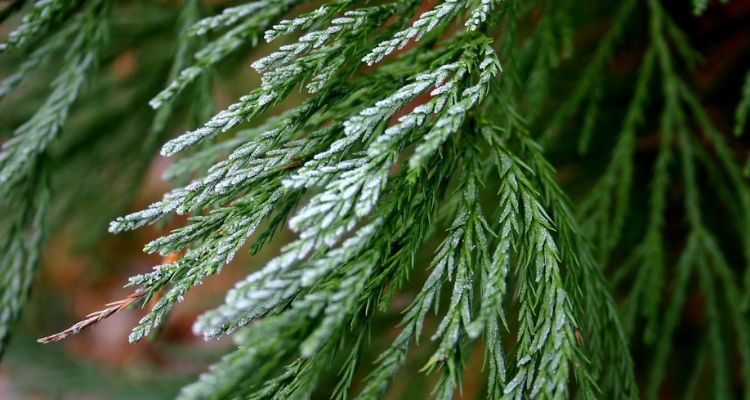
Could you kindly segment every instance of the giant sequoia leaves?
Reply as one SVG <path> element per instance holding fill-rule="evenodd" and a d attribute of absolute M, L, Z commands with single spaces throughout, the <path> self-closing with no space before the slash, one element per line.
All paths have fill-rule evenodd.
<path fill-rule="evenodd" d="M 745 131 L 750 103 L 750 75 L 730 69 L 732 104 L 720 103 L 709 112 L 692 71 L 706 61 L 691 46 L 695 34 L 684 30 L 713 8 L 701 0 L 667 9 L 659 0 L 626 0 L 617 3 L 496 0 L 330 0 L 265 0 L 206 6 L 196 0 L 170 6 L 142 2 L 39 0 L 19 9 L 25 13 L 2 47 L 15 66 L 0 86 L 0 97 L 19 91 L 18 98 L 38 105 L 31 111 L 20 101 L 7 107 L 23 117 L 0 151 L 0 353 L 31 287 L 48 228 L 74 219 L 64 212 L 83 205 L 77 186 L 96 167 L 110 174 L 91 189 L 118 199 L 87 209 L 85 218 L 107 218 L 126 207 L 147 164 L 161 146 L 161 156 L 178 156 L 165 175 L 176 187 L 146 209 L 113 219 L 108 230 L 117 234 L 187 213 L 186 223 L 144 247 L 171 260 L 129 280 L 134 294 L 43 342 L 59 340 L 136 303 L 150 306 L 129 337 L 133 343 L 153 334 L 177 303 L 208 276 L 219 274 L 249 240 L 255 253 L 287 225 L 296 236 L 270 261 L 236 283 L 220 306 L 198 317 L 193 331 L 209 339 L 233 333 L 238 347 L 180 392 L 178 398 L 382 398 L 413 356 L 419 359 L 434 398 L 451 399 L 460 394 L 465 377 L 482 374 L 487 398 L 657 398 L 665 385 L 685 396 L 750 397 L 750 186 L 742 172 L 742 141 L 725 133 Z M 227 78 L 222 68 L 263 40 L 273 48 L 251 64 L 261 77 L 260 85 L 217 114 L 213 110 L 211 82 Z M 703 329 L 685 362 L 669 373 L 676 333 L 690 297 L 700 299 Z M 134 51 L 140 59 L 132 79 L 112 83 L 102 69 L 122 53 Z M 132 127 L 97 133 L 95 122 L 66 127 L 72 113 L 132 122 Z M 466 371 L 475 348 L 483 348 L 484 369 Z M 106 104 L 111 92 L 130 93 L 125 104 Z M 391 303 L 400 292 L 412 293 L 405 308 Z M 384 348 L 370 339 L 397 329 Z M 381 316 L 394 308 L 401 313 L 400 324 Z M 177 123 L 192 127 L 187 132 L 168 138 Z M 418 254 L 432 254 L 429 265 L 419 262 Z M 585 38 L 594 29 L 596 41 Z"/>

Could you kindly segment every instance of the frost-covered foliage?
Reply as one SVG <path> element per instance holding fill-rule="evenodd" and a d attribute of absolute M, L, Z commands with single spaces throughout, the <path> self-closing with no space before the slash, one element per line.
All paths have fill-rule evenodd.
<path fill-rule="evenodd" d="M 630 346 L 644 340 L 651 358 L 641 395 L 655 399 L 666 376 L 675 332 L 694 281 L 704 301 L 707 329 L 686 396 L 697 394 L 704 369 L 711 368 L 710 386 L 721 399 L 732 396 L 731 367 L 743 378 L 737 390 L 750 397 L 750 234 L 750 190 L 729 140 L 716 127 L 685 75 L 696 58 L 685 35 L 658 0 L 604 2 L 607 30 L 563 88 L 554 87 L 552 77 L 572 48 L 577 8 L 590 4 L 516 0 L 254 1 L 209 8 L 197 0 L 185 0 L 168 25 L 177 32 L 174 57 L 153 61 L 166 72 L 158 80 L 161 90 L 148 104 L 156 110 L 140 133 L 150 132 L 139 160 L 147 160 L 156 152 L 177 158 L 164 175 L 177 186 L 147 208 L 113 219 L 108 231 L 118 233 L 165 221 L 174 214 L 188 215 L 185 224 L 145 245 L 145 250 L 171 260 L 129 280 L 130 301 L 151 306 L 128 337 L 133 343 L 157 332 L 175 305 L 206 279 L 221 272 L 248 241 L 255 254 L 287 226 L 295 236 L 272 259 L 237 282 L 221 304 L 197 318 L 193 332 L 207 339 L 233 334 L 238 347 L 179 393 L 180 399 L 316 397 L 381 399 L 416 359 L 433 381 L 432 397 L 447 400 L 463 394 L 463 382 L 481 375 L 481 395 L 491 399 L 636 398 L 639 394 Z M 4 142 L 0 158 L 0 204 L 5 211 L 0 240 L 0 351 L 28 293 L 46 231 L 53 151 L 73 106 L 108 51 L 112 1 L 65 2 L 40 0 L 33 3 L 3 48 L 8 52 L 30 50 L 16 71 L 0 85 L 0 98 L 11 93 L 57 54 L 64 55 L 47 100 Z M 644 45 L 616 137 L 599 157 L 609 155 L 603 168 L 588 168 L 580 201 L 571 205 L 547 154 L 584 158 L 598 139 L 595 135 L 608 92 L 609 65 L 641 16 L 646 17 Z M 210 88 L 218 67 L 258 44 L 262 37 L 271 48 L 249 65 L 260 75 L 260 85 L 215 114 Z M 703 174 L 714 182 L 716 199 L 727 207 L 736 243 L 727 245 L 704 209 Z M 676 246 L 665 227 L 673 190 L 679 192 L 688 236 Z M 655 134 L 656 151 L 652 168 L 642 175 L 635 158 L 640 137 Z M 745 128 L 750 107 L 750 74 L 735 112 L 737 134 Z M 170 139 L 164 136 L 187 102 L 190 129 Z M 466 370 L 476 348 L 484 349 L 484 369 Z M 401 323 L 375 324 L 392 308 L 402 311 Z M 86 323 L 44 340 L 58 340 L 85 327 Z M 688 7 L 701 14 L 709 2 L 694 1 Z M 373 366 L 359 361 L 368 353 L 377 353 Z M 303 100 L 290 101 L 293 91 L 301 91 Z M 647 187 L 648 199 L 636 198 Z"/>

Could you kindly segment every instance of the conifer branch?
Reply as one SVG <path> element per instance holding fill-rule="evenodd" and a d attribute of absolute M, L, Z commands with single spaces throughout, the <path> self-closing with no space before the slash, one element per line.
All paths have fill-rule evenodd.
<path fill-rule="evenodd" d="M 89 4 L 81 28 L 66 56 L 66 62 L 60 74 L 53 84 L 53 90 L 43 106 L 34 114 L 32 118 L 15 131 L 13 138 L 3 143 L 0 157 L 0 198 L 6 196 L 10 185 L 27 175 L 31 163 L 44 152 L 50 142 L 56 137 L 67 117 L 71 107 L 96 61 L 98 51 L 106 35 L 106 11 L 109 5 L 105 0 Z M 45 15 L 53 11 L 45 11 Z M 51 2 L 55 3 L 68 3 L 66 2 Z"/>
<path fill-rule="evenodd" d="M 0 206 L 5 210 L 12 211 L 0 226 L 0 287 L 0 357 L 4 353 L 13 328 L 20 316 L 23 307 L 28 299 L 48 229 L 47 217 L 50 199 L 48 176 L 45 165 L 35 164 L 31 178 L 17 187 L 12 197 L 0 200 Z M 33 199 L 30 203 L 24 199 L 29 197 Z"/>
<path fill-rule="evenodd" d="M 199 0 L 187 0 L 178 6 L 160 4 L 154 18 L 120 20 L 121 5 L 106 0 L 82 1 L 39 0 L 31 3 L 1 50 L 24 57 L 0 85 L 0 100 L 14 93 L 21 100 L 5 104 L 23 120 L 0 150 L 0 211 L 9 217 L 0 223 L 0 354 L 28 296 L 50 221 L 67 221 L 69 206 L 49 207 L 51 192 L 73 205 L 86 195 L 74 193 L 93 168 L 143 170 L 160 143 L 162 156 L 177 156 L 162 176 L 176 185 L 155 203 L 110 222 L 109 232 L 117 233 L 167 221 L 174 214 L 187 216 L 179 226 L 146 244 L 143 251 L 168 257 L 162 264 L 127 281 L 133 293 L 40 342 L 60 341 L 140 301 L 149 309 L 129 335 L 133 343 L 151 334 L 194 287 L 222 271 L 247 244 L 251 255 L 270 247 L 275 234 L 287 226 L 292 236 L 266 264 L 252 269 L 227 292 L 223 303 L 199 316 L 192 331 L 206 339 L 232 334 L 237 347 L 178 394 L 179 399 L 246 398 L 312 398 L 329 388 L 331 398 L 381 399 L 407 368 L 419 362 L 432 382 L 431 397 L 446 400 L 462 395 L 468 379 L 481 379 L 487 399 L 639 398 L 630 344 L 643 341 L 650 362 L 638 366 L 646 399 L 655 399 L 668 378 L 676 336 L 691 297 L 703 299 L 699 351 L 679 369 L 690 379 L 681 394 L 691 398 L 707 387 L 718 397 L 750 396 L 750 234 L 750 188 L 739 163 L 742 147 L 719 131 L 721 112 L 709 114 L 688 73 L 699 57 L 663 2 L 629 0 L 580 12 L 579 4 L 504 0 L 381 1 L 327 0 L 305 5 L 303 0 L 256 0 L 204 7 Z M 222 68 L 259 44 L 262 35 L 270 49 L 251 63 L 261 82 L 223 110 L 214 111 L 213 83 L 227 83 Z M 121 174 L 83 193 L 111 193 L 119 205 L 84 213 L 111 216 L 133 196 L 115 189 Z M 743 131 L 750 106 L 750 74 L 734 111 L 734 133 Z M 399 331 L 382 341 L 383 322 L 400 311 Z M 467 368 L 467 362 L 477 347 L 484 349 L 482 372 Z M 36 107 L 27 106 L 45 90 L 36 81 L 51 82 L 50 94 Z M 124 53 L 137 55 L 132 72 L 117 62 Z M 704 14 L 710 2 L 695 0 L 683 6 Z M 589 48 L 584 28 L 603 35 Z M 16 2 L 0 13 L 0 21 L 20 8 Z M 97 98 L 112 92 L 123 92 L 126 100 Z M 185 132 L 168 139 L 172 127 L 180 125 Z M 155 6 L 146 3 L 129 6 L 145 12 Z M 612 107 L 624 95 L 627 109 Z M 654 142 L 654 153 L 641 146 Z"/>
<path fill-rule="evenodd" d="M 0 45 L 0 51 L 4 52 L 18 50 L 26 48 L 31 42 L 49 30 L 55 23 L 65 18 L 82 3 L 82 1 L 50 0 L 37 0 L 34 4 L 32 10 L 24 16 L 20 26 L 10 33 L 6 41 Z"/>

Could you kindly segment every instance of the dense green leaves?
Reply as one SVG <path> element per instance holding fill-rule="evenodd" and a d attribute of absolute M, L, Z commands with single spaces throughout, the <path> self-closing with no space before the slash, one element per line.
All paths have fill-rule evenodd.
<path fill-rule="evenodd" d="M 492 399 L 638 398 L 631 344 L 643 341 L 652 355 L 643 396 L 654 399 L 666 377 L 673 338 L 693 285 L 705 301 L 705 333 L 693 375 L 698 381 L 709 367 L 712 392 L 722 399 L 732 397 L 731 364 L 738 353 L 743 394 L 750 396 L 750 330 L 745 311 L 750 299 L 750 190 L 727 138 L 718 131 L 684 76 L 696 57 L 685 35 L 660 2 L 629 0 L 605 8 L 611 20 L 586 63 L 559 97 L 553 82 L 558 66 L 572 54 L 573 30 L 580 27 L 574 6 L 543 1 L 483 0 L 443 0 L 425 6 L 416 0 L 255 1 L 210 10 L 197 0 L 188 0 L 173 10 L 174 57 L 154 60 L 165 73 L 157 80 L 161 90 L 149 103 L 157 112 L 141 118 L 152 131 L 138 160 L 148 160 L 162 141 L 161 155 L 178 157 L 164 175 L 177 186 L 153 205 L 110 222 L 114 234 L 167 220 L 172 214 L 190 214 L 183 225 L 145 245 L 145 252 L 180 257 L 128 281 L 149 309 L 128 337 L 133 343 L 147 337 L 166 320 L 172 308 L 205 279 L 220 272 L 250 239 L 255 253 L 286 225 L 296 235 L 268 263 L 255 269 L 228 291 L 224 303 L 197 318 L 193 331 L 207 339 L 233 334 L 238 347 L 179 393 L 179 398 L 310 398 L 325 390 L 334 398 L 378 399 L 384 396 L 412 356 L 423 358 L 423 372 L 434 379 L 433 397 L 448 400 L 462 393 L 473 348 L 483 347 L 482 396 Z M 7 96 L 60 53 L 63 60 L 46 101 L 4 143 L 0 158 L 0 205 L 8 219 L 2 221 L 0 273 L 0 351 L 28 293 L 46 231 L 51 170 L 48 163 L 79 95 L 113 45 L 107 41 L 115 1 L 63 2 L 35 1 L 3 49 L 30 52 L 0 87 L 0 98 Z M 570 156 L 556 138 L 535 133 L 549 131 L 574 144 L 576 158 L 585 159 L 596 141 L 612 78 L 608 66 L 631 34 L 641 42 L 627 102 L 604 168 L 589 174 L 582 202 L 571 205 L 549 156 Z M 211 89 L 219 65 L 257 44 L 261 36 L 273 47 L 250 65 L 260 74 L 260 85 L 214 116 Z M 708 174 L 731 220 L 734 244 L 727 246 L 707 216 L 703 174 Z M 666 233 L 667 216 L 677 189 L 688 235 L 674 240 Z M 402 313 L 395 337 L 373 342 L 383 312 L 393 308 Z M 164 137 L 185 104 L 202 120 L 171 140 Z M 639 137 L 655 134 L 654 163 L 644 170 L 635 159 Z M 736 111 L 736 133 L 743 131 L 750 106 L 749 75 Z M 342 368 L 331 389 L 321 384 L 333 365 Z M 639 13 L 646 17 L 645 37 L 631 31 Z M 359 361 L 365 353 L 379 353 L 374 366 Z M 278 110 L 298 90 L 304 99 Z M 693 12 L 702 14 L 708 2 L 693 1 Z M 154 95 L 153 85 L 143 85 L 141 98 Z M 701 385 L 692 382 L 684 395 L 692 397 Z M 391 303 L 395 296 L 404 296 L 401 306 Z M 739 270 L 729 260 L 744 259 Z M 636 173 L 646 171 L 648 185 Z M 255 128 L 236 130 L 250 121 Z M 430 262 L 417 262 L 432 252 Z M 729 254 L 737 246 L 744 254 Z"/>

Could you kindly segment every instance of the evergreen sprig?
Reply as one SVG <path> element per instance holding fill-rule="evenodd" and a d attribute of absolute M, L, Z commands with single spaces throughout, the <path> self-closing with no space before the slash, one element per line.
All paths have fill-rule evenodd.
<path fill-rule="evenodd" d="M 254 255 L 287 226 L 295 236 L 272 259 L 237 282 L 220 305 L 198 317 L 192 330 L 207 339 L 233 334 L 237 348 L 182 390 L 177 398 L 316 398 L 324 391 L 333 398 L 381 399 L 412 362 L 422 363 L 422 373 L 433 375 L 432 398 L 448 400 L 462 394 L 469 375 L 481 376 L 487 399 L 637 398 L 636 369 L 628 346 L 641 339 L 651 355 L 642 396 L 655 399 L 667 378 L 675 333 L 693 290 L 704 300 L 705 330 L 684 397 L 695 397 L 706 379 L 716 398 L 750 397 L 750 234 L 750 190 L 732 145 L 707 112 L 687 75 L 698 59 L 687 38 L 661 2 L 629 0 L 590 13 L 610 21 L 582 67 L 568 73 L 557 67 L 573 57 L 574 29 L 582 28 L 580 4 L 514 0 L 358 1 L 261 0 L 209 7 L 196 0 L 187 0 L 179 7 L 161 6 L 170 17 L 154 22 L 139 19 L 144 35 L 174 35 L 172 55 L 141 62 L 132 80 L 116 83 L 97 71 L 127 49 L 149 42 L 130 26 L 109 37 L 118 27 L 117 2 L 36 0 L 2 46 L 3 52 L 27 54 L 0 86 L 0 100 L 33 82 L 58 56 L 61 62 L 51 78 L 51 94 L 3 144 L 0 154 L 0 208 L 6 217 L 0 223 L 0 354 L 27 297 L 48 229 L 51 197 L 70 195 L 69 180 L 52 165 L 89 165 L 75 153 L 94 138 L 65 129 L 90 84 L 92 96 L 119 88 L 138 94 L 112 113 L 113 120 L 138 120 L 132 133 L 117 132 L 105 138 L 123 150 L 147 137 L 133 162 L 140 172 L 162 142 L 161 155 L 178 157 L 163 175 L 176 186 L 153 205 L 113 220 L 108 231 L 117 233 L 167 221 L 172 214 L 189 215 L 182 225 L 145 245 L 144 251 L 164 255 L 166 262 L 127 281 L 135 294 L 94 316 L 97 322 L 135 302 L 150 307 L 128 337 L 134 343 L 152 334 L 192 289 L 227 266 L 249 240 Z M 610 96 L 617 94 L 609 64 L 631 42 L 641 43 L 628 100 L 603 168 L 574 168 L 585 187 L 580 202 L 571 203 L 561 184 L 571 171 L 557 167 L 568 159 L 585 160 L 607 135 L 599 134 Z M 260 85 L 215 114 L 211 84 L 222 78 L 217 67 L 259 43 L 261 35 L 273 48 L 250 65 L 260 76 Z M 750 74 L 735 110 L 734 131 L 741 134 L 750 108 Z M 402 313 L 396 336 L 372 335 L 389 309 Z M 645 169 L 636 158 L 644 135 L 657 145 L 652 164 Z M 672 209 L 680 210 L 686 235 L 675 239 L 667 233 Z M 190 111 L 185 134 L 166 137 L 185 109 Z M 732 220 L 723 227 L 713 225 L 708 201 L 723 204 L 716 213 Z M 477 346 L 483 347 L 484 371 L 467 368 Z M 87 322 L 42 340 L 55 341 L 94 323 Z M 735 389 L 730 372 L 737 359 L 742 382 Z M 701 15 L 709 2 L 693 1 L 687 7 Z M 571 73 L 570 84 L 556 87 L 554 77 Z M 645 36 L 630 26 L 645 15 Z M 130 110 L 146 100 L 155 112 Z M 378 352 L 373 368 L 361 361 Z M 645 200 L 633 192 L 648 187 Z"/>
<path fill-rule="evenodd" d="M 7 40 L 0 45 L 0 51 L 13 51 L 27 48 L 29 44 L 52 28 L 57 21 L 58 24 L 68 16 L 82 1 L 48 0 L 38 0 L 33 4 L 32 9 L 24 16 L 20 25 L 9 34 Z"/>
<path fill-rule="evenodd" d="M 53 52 L 64 47 L 73 34 L 73 41 L 66 50 L 62 67 L 52 83 L 52 90 L 42 106 L 2 144 L 0 156 L 0 208 L 5 216 L 0 225 L 2 252 L 0 263 L 0 354 L 4 351 L 11 329 L 28 297 L 46 234 L 50 198 L 49 177 L 50 162 L 47 148 L 58 135 L 80 91 L 94 68 L 103 43 L 107 36 L 109 3 L 103 0 L 91 2 L 70 21 L 70 27 L 53 33 L 49 41 L 41 46 L 47 51 Z M 56 19 L 64 18 L 76 6 L 76 2 L 40 1 L 34 4 L 33 9 L 23 20 L 21 25 L 11 33 L 2 50 L 21 50 L 35 37 L 47 31 Z M 38 50 L 33 52 L 20 71 L 3 81 L 4 94 L 19 85 L 38 67 L 51 61 L 50 55 Z"/>

